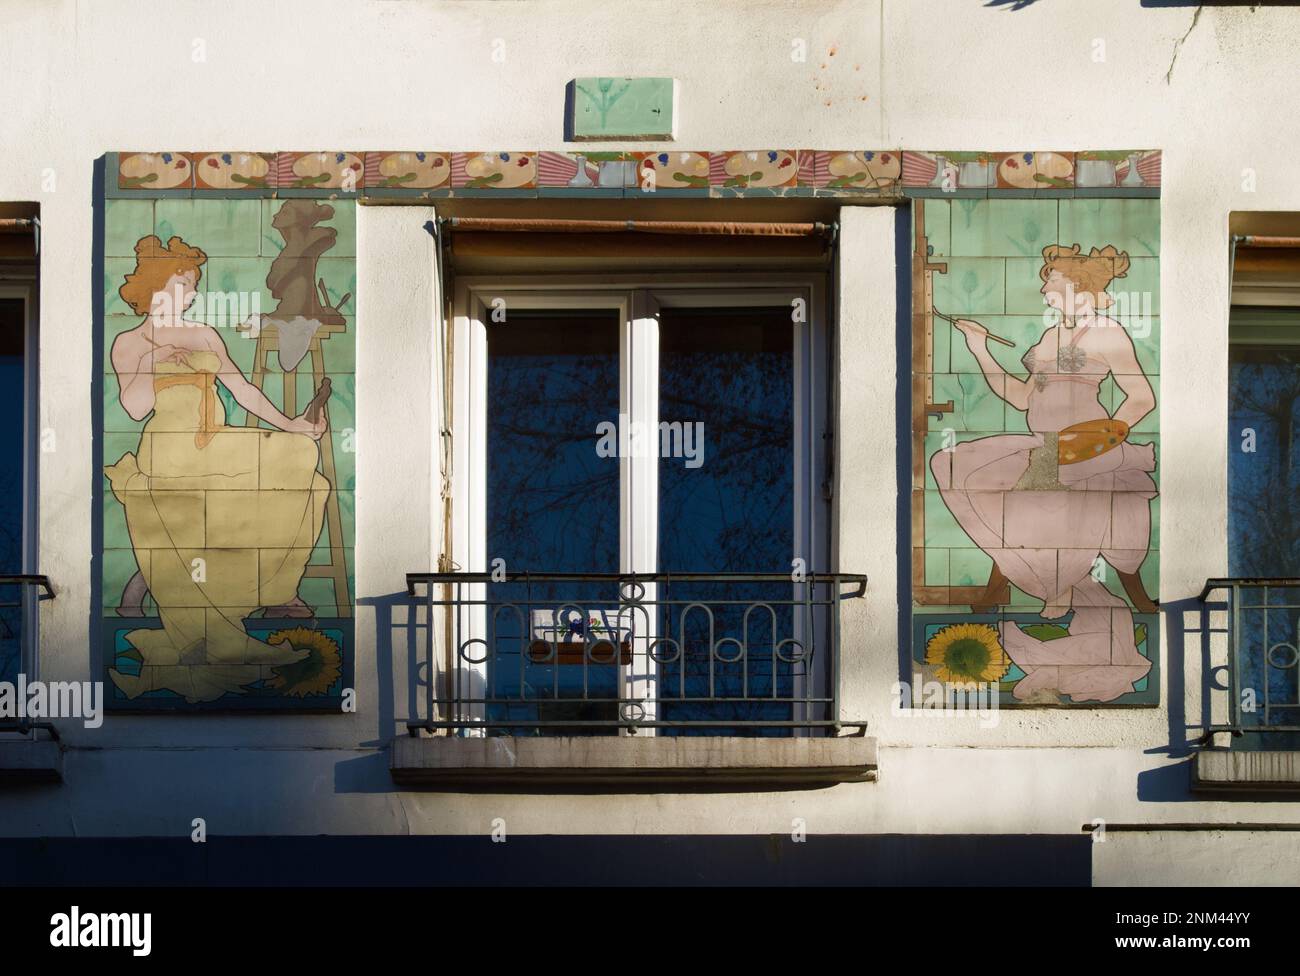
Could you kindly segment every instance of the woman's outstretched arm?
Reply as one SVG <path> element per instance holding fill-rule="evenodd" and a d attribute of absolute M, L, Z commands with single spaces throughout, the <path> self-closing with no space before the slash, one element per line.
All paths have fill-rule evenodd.
<path fill-rule="evenodd" d="M 230 358 L 224 342 L 214 328 L 206 327 L 208 331 L 209 346 L 218 357 L 220 364 L 218 377 L 230 392 L 238 404 L 252 414 L 284 431 L 307 434 L 317 439 L 324 433 L 325 420 L 323 412 L 314 425 L 303 417 L 290 418 L 275 407 L 262 391 L 252 384 Z"/>
<path fill-rule="evenodd" d="M 965 336 L 967 347 L 975 358 L 992 391 L 1002 399 L 1017 409 L 1026 411 L 1031 387 L 1029 382 L 1009 374 L 996 360 L 987 348 L 988 331 L 976 321 L 958 318 L 954 324 Z"/>

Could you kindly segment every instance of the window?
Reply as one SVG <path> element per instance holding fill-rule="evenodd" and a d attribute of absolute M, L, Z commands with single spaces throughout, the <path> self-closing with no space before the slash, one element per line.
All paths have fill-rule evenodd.
<path fill-rule="evenodd" d="M 33 585 L 18 578 L 36 571 L 35 492 L 36 317 L 36 291 L 34 281 L 0 275 L 0 409 L 10 421 L 0 427 L 0 682 L 15 682 L 20 672 L 30 679 L 36 678 L 37 637 L 35 628 L 37 592 Z"/>
<path fill-rule="evenodd" d="M 828 585 L 804 576 L 827 568 L 828 512 L 823 495 L 826 349 L 819 278 L 743 280 L 732 275 L 723 286 L 694 276 L 630 283 L 588 279 L 463 279 L 457 289 L 454 341 L 452 560 L 460 569 L 495 575 L 465 587 L 456 615 L 455 695 L 462 725 L 502 734 L 616 734 L 629 728 L 666 734 L 788 735 L 833 720 L 828 650 Z"/>
<path fill-rule="evenodd" d="M 1236 577 L 1300 577 L 1300 498 L 1295 490 L 1300 477 L 1300 308 L 1233 307 L 1229 335 L 1229 575 Z"/>
<path fill-rule="evenodd" d="M 1236 585 L 1227 590 L 1231 612 L 1231 679 L 1235 718 L 1231 724 L 1247 733 L 1232 744 L 1238 748 L 1300 748 L 1300 662 L 1296 654 L 1300 588 L 1283 582 L 1300 578 L 1300 498 L 1296 490 L 1300 471 L 1300 308 L 1234 306 L 1229 325 L 1228 570 Z"/>
<path fill-rule="evenodd" d="M 1229 324 L 1228 422 L 1228 578 L 1208 580 L 1201 599 L 1226 600 L 1226 653 L 1207 669 L 1206 698 L 1212 702 L 1210 732 L 1233 731 L 1226 743 L 1239 750 L 1300 748 L 1300 662 L 1297 614 L 1300 604 L 1300 506 L 1295 488 L 1300 477 L 1300 280 L 1300 244 L 1293 214 L 1232 214 L 1232 301 Z"/>

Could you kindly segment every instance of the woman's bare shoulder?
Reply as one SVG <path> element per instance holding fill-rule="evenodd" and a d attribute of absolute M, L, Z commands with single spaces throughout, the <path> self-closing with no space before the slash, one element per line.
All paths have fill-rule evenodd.
<path fill-rule="evenodd" d="M 187 321 L 186 325 L 192 327 L 197 347 L 224 354 L 226 348 L 219 329 L 203 323 L 192 323 Z"/>
<path fill-rule="evenodd" d="M 1116 349 L 1130 349 L 1134 346 L 1127 329 L 1118 321 L 1105 315 L 1099 315 L 1091 328 L 1101 348 Z"/>
<path fill-rule="evenodd" d="M 115 364 L 122 357 L 141 356 L 151 347 L 141 330 L 142 326 L 137 327 L 119 334 L 113 341 L 110 354 Z"/>

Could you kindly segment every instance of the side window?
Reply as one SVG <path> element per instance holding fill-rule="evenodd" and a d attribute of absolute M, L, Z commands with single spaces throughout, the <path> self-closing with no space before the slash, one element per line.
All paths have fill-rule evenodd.
<path fill-rule="evenodd" d="M 1234 214 L 1229 222 L 1234 231 L 1232 258 L 1232 301 L 1229 322 L 1228 425 L 1227 461 L 1228 575 L 1232 581 L 1216 595 L 1227 597 L 1227 666 L 1223 671 L 1230 726 L 1245 733 L 1230 740 L 1233 748 L 1294 748 L 1294 730 L 1300 726 L 1295 658 L 1300 590 L 1286 582 L 1300 575 L 1300 500 L 1295 489 L 1300 478 L 1300 249 L 1292 214 Z"/>
<path fill-rule="evenodd" d="M 1300 307 L 1270 308 L 1235 305 L 1231 314 L 1229 336 L 1229 428 L 1228 465 L 1229 575 L 1235 577 L 1300 577 L 1300 496 L 1295 489 L 1300 478 Z"/>
<path fill-rule="evenodd" d="M 31 597 L 31 587 L 15 578 L 34 571 L 34 474 L 33 451 L 35 392 L 34 348 L 35 283 L 10 283 L 0 277 L 0 408 L 7 418 L 17 418 L 0 426 L 0 682 L 14 682 L 20 673 L 35 677 L 34 603 Z"/>

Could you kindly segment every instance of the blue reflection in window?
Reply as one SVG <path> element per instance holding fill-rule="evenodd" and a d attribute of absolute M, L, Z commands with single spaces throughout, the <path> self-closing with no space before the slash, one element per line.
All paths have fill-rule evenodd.
<path fill-rule="evenodd" d="M 660 424 L 702 425 L 703 449 L 701 455 L 659 458 L 659 563 L 661 572 L 761 573 L 789 571 L 793 555 L 794 472 L 793 327 L 789 308 L 722 310 L 663 310 L 660 319 Z M 677 734 L 732 735 L 789 733 L 776 728 L 752 729 L 728 722 L 791 720 L 794 683 L 806 666 L 779 660 L 795 656 L 789 644 L 777 651 L 781 641 L 793 635 L 794 614 L 788 605 L 753 611 L 745 633 L 745 605 L 726 605 L 710 601 L 790 601 L 795 590 L 791 583 L 660 583 L 660 599 L 674 601 L 660 616 L 660 633 L 681 641 L 681 658 L 659 666 L 660 715 L 665 720 L 719 723 L 715 727 L 679 730 Z M 676 601 L 699 601 L 710 610 L 687 609 Z M 725 638 L 746 642 L 743 649 Z"/>
<path fill-rule="evenodd" d="M 488 324 L 487 437 L 487 568 L 501 558 L 507 572 L 616 573 L 620 567 L 619 459 L 597 454 L 598 424 L 619 422 L 619 314 L 611 311 L 509 311 L 506 322 Z M 488 706 L 491 721 L 539 721 L 562 723 L 542 728 L 543 734 L 589 734 L 594 730 L 576 723 L 616 719 L 618 669 L 613 649 L 588 639 L 596 629 L 590 622 L 616 610 L 617 588 L 613 583 L 491 583 L 488 600 L 514 604 L 493 613 L 487 624 L 494 655 L 488 669 L 488 697 L 512 700 Z M 518 727 L 513 734 L 536 734 L 537 728 Z"/>
<path fill-rule="evenodd" d="M 1280 341 L 1231 344 L 1228 463 L 1229 575 L 1236 577 L 1300 577 L 1300 393 L 1300 311 L 1291 311 L 1292 321 L 1266 326 Z M 1244 725 L 1300 725 L 1300 707 L 1285 705 L 1300 702 L 1300 669 L 1292 664 L 1290 652 L 1275 650 L 1269 664 L 1269 649 L 1284 645 L 1299 647 L 1297 609 L 1243 610 L 1238 638 L 1239 692 L 1248 688 L 1255 695 L 1256 710 L 1240 712 Z M 1300 604 L 1300 589 L 1270 589 L 1267 605 Z M 1264 602 L 1263 590 L 1250 589 L 1245 598 L 1254 603 Z"/>
<path fill-rule="evenodd" d="M 0 426 L 0 573 L 14 574 L 23 572 L 24 482 L 25 471 L 23 438 L 25 429 L 24 368 L 25 303 L 19 300 L 0 299 L 0 415 L 7 419 Z M 0 681 L 13 682 L 20 669 L 21 655 L 22 611 L 20 607 L 2 607 L 0 611 Z M 0 585 L 0 603 L 17 603 L 21 597 L 20 587 Z"/>

